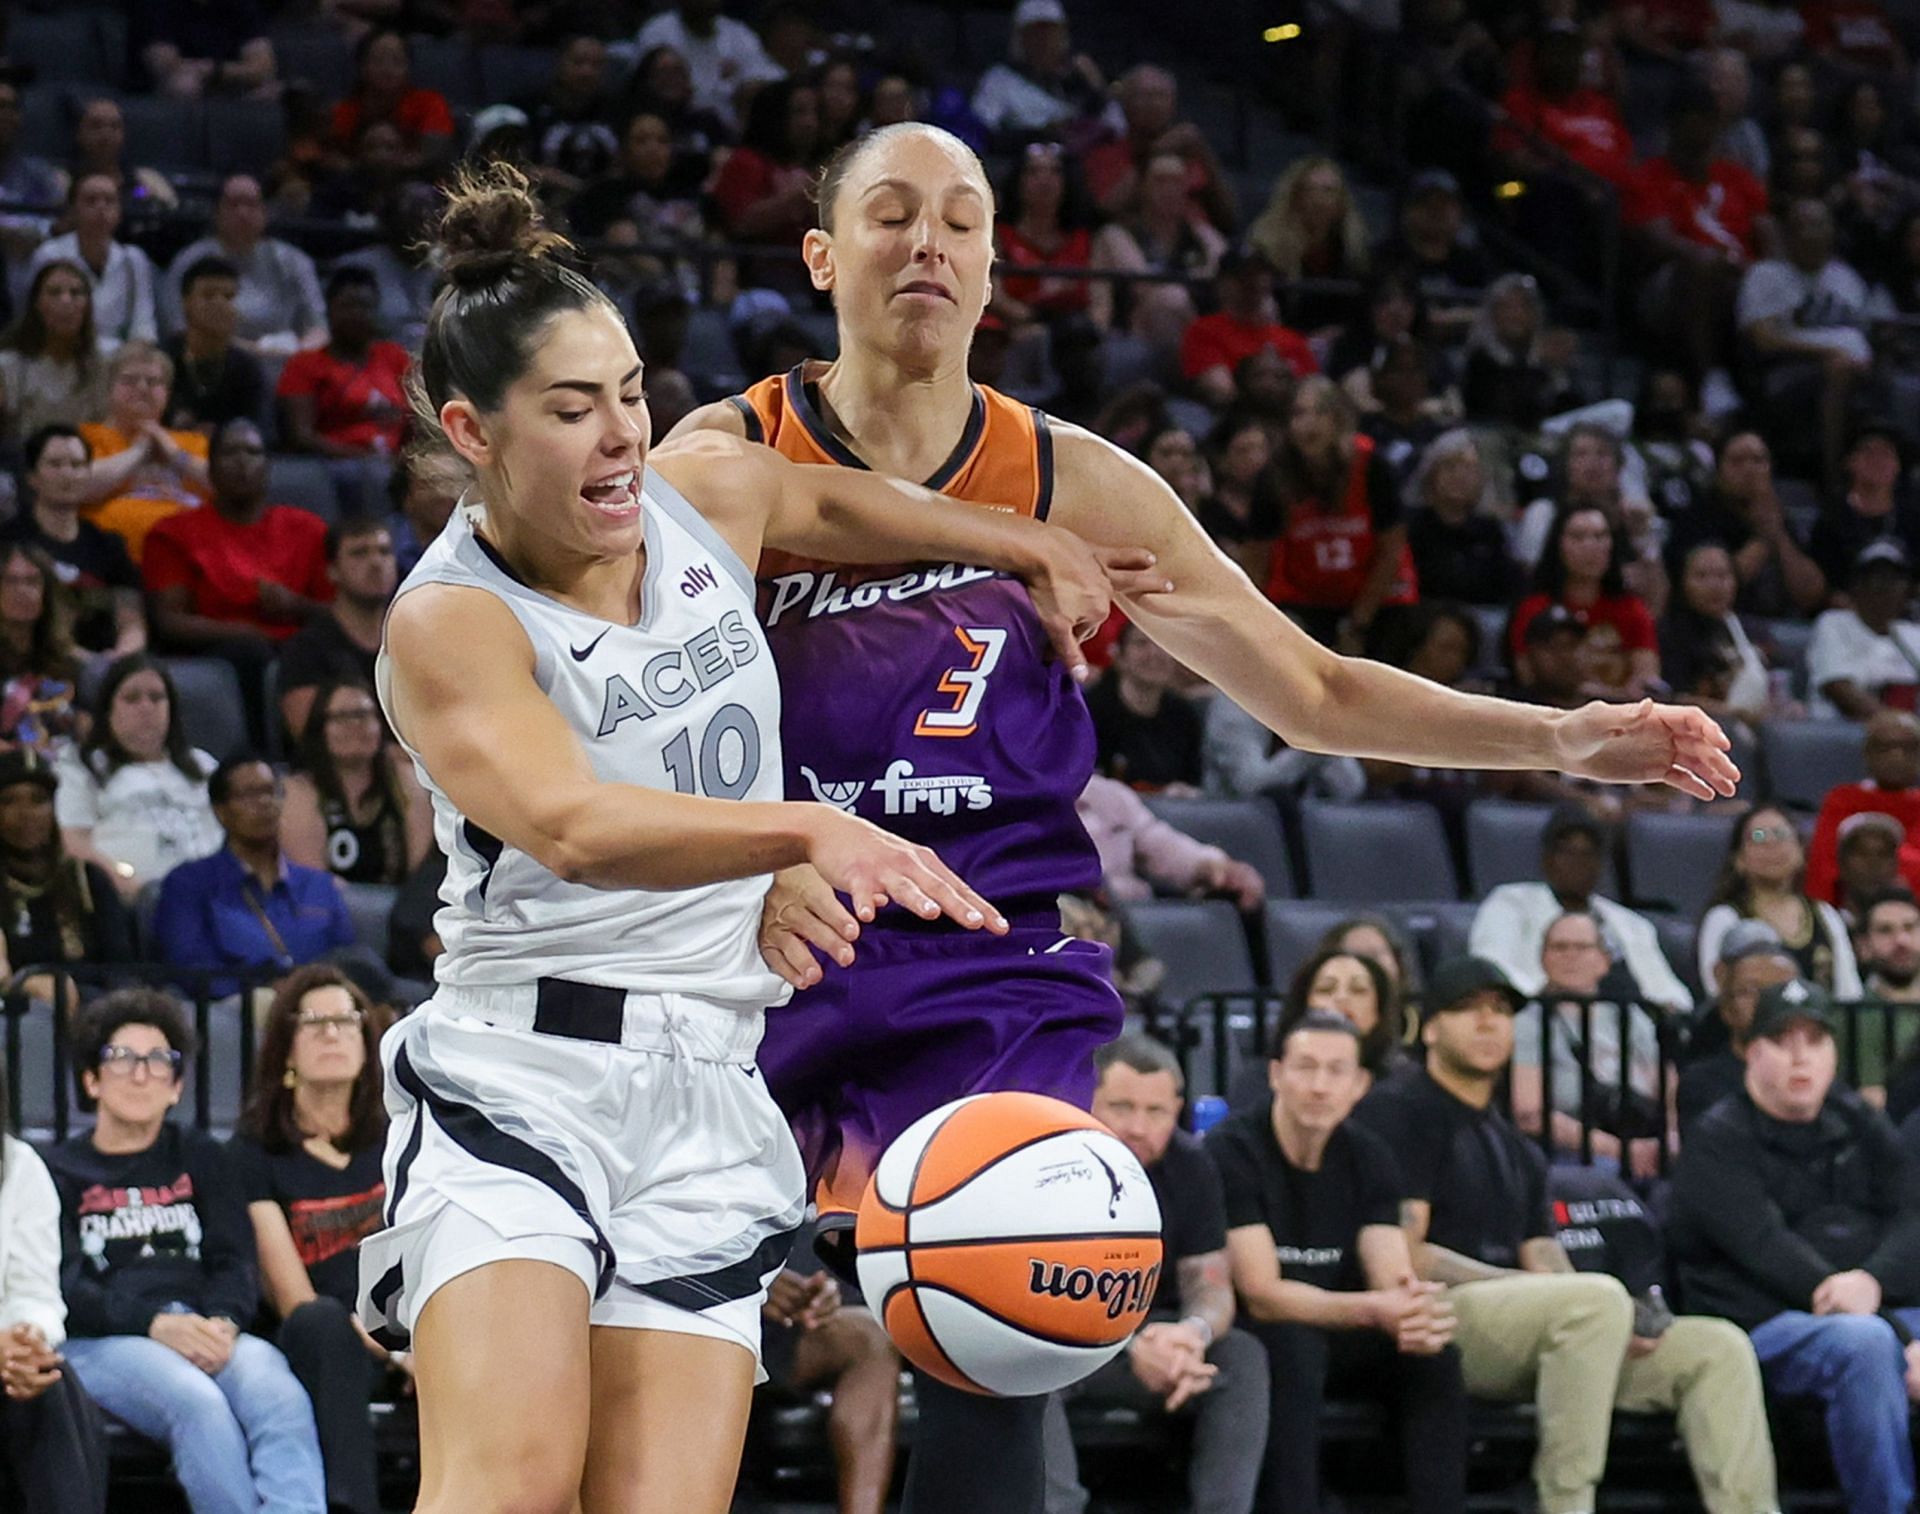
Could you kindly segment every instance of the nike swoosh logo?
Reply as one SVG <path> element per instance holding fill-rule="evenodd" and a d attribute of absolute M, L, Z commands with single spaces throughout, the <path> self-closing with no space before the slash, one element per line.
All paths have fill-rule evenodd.
<path fill-rule="evenodd" d="M 604 630 L 583 648 L 569 645 L 569 650 L 572 657 L 576 662 L 584 662 L 591 654 L 608 632 Z"/>

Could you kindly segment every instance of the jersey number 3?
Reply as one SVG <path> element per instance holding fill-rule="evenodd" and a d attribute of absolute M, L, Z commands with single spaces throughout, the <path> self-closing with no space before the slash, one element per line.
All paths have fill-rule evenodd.
<path fill-rule="evenodd" d="M 946 671 L 937 683 L 938 692 L 951 698 L 951 705 L 924 709 L 917 718 L 913 733 L 926 737 L 965 737 L 976 731 L 978 711 L 986 692 L 988 681 L 1002 655 L 1008 632 L 1001 628 L 955 626 L 954 633 L 969 660 Z"/>

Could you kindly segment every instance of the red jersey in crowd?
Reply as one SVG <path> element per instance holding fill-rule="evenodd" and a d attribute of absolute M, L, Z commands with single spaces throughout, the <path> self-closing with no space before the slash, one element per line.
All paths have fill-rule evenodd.
<path fill-rule="evenodd" d="M 1320 367 L 1307 340 L 1299 333 L 1277 322 L 1243 322 L 1222 311 L 1192 320 L 1184 334 L 1181 347 L 1181 369 L 1189 380 L 1223 364 L 1232 373 L 1245 358 L 1270 347 L 1289 365 L 1297 379 L 1317 373 Z"/>
<path fill-rule="evenodd" d="M 999 256 L 995 274 L 1000 287 L 1011 298 L 1042 312 L 1059 312 L 1085 309 L 1089 303 L 1089 280 L 1069 278 L 1047 278 L 1016 275 L 1013 269 L 1052 266 L 1085 268 L 1091 266 L 1091 234 L 1083 228 L 1068 233 L 1059 247 L 1048 253 L 1024 237 L 1012 224 L 1003 222 L 996 227 Z"/>
<path fill-rule="evenodd" d="M 1628 226 L 1641 227 L 1663 222 L 1679 237 L 1696 245 L 1733 254 L 1748 262 L 1759 253 L 1754 238 L 1756 223 L 1768 210 L 1767 188 L 1743 166 L 1722 157 L 1712 160 L 1704 184 L 1684 177 L 1666 157 L 1657 158 L 1642 165 L 1628 190 L 1623 214 Z"/>
<path fill-rule="evenodd" d="M 1559 100 L 1550 100 L 1531 88 L 1511 88 L 1501 102 L 1512 123 L 1495 134 L 1498 149 L 1510 152 L 1526 148 L 1529 135 L 1536 135 L 1563 152 L 1576 163 L 1618 187 L 1625 188 L 1632 174 L 1635 156 L 1631 137 L 1613 98 L 1597 90 L 1581 87 Z"/>
<path fill-rule="evenodd" d="M 447 99 L 438 91 L 417 87 L 408 90 L 388 118 L 412 146 L 423 136 L 452 136 L 456 127 Z M 360 130 L 363 114 L 362 101 L 356 96 L 350 96 L 334 104 L 331 116 L 331 130 L 336 143 L 351 144 Z"/>
<path fill-rule="evenodd" d="M 1380 536 L 1400 523 L 1398 494 L 1386 465 L 1376 459 L 1373 439 L 1357 434 L 1342 491 L 1336 500 L 1296 499 L 1288 506 L 1282 531 L 1272 550 L 1266 594 L 1276 604 L 1321 609 L 1345 609 L 1358 598 L 1377 556 Z M 1417 601 L 1417 585 L 1411 551 L 1402 543 L 1400 565 L 1381 604 L 1402 606 Z"/>
<path fill-rule="evenodd" d="M 1836 786 L 1824 798 L 1807 852 L 1804 888 L 1809 897 L 1839 905 L 1838 837 L 1842 824 L 1854 815 L 1874 812 L 1890 815 L 1905 827 L 1905 839 L 1897 852 L 1900 877 L 1908 886 L 1920 893 L 1920 789 L 1887 791 L 1868 781 Z"/>
<path fill-rule="evenodd" d="M 311 396 L 315 406 L 315 430 L 322 438 L 345 446 L 396 453 L 401 443 L 410 408 L 403 383 L 410 359 L 405 349 L 395 342 L 373 342 L 363 363 L 355 365 L 336 355 L 329 347 L 296 352 L 285 364 L 277 388 L 279 396 Z"/>
<path fill-rule="evenodd" d="M 300 628 L 300 621 L 267 617 L 260 609 L 260 580 L 269 580 L 312 600 L 331 601 L 333 593 L 325 559 L 326 524 L 310 512 L 289 506 L 269 505 L 258 520 L 242 525 L 229 520 L 210 505 L 161 520 L 147 535 L 142 564 L 146 585 L 151 593 L 185 585 L 191 592 L 190 612 L 259 632 L 273 641 L 284 640 Z"/>
<path fill-rule="evenodd" d="M 1615 596 L 1605 595 L 1585 606 L 1560 601 L 1561 607 L 1588 629 L 1588 644 L 1594 655 L 1602 660 L 1641 650 L 1658 650 L 1656 626 L 1644 602 L 1638 596 L 1626 594 Z M 1526 630 L 1533 618 L 1557 601 L 1545 593 L 1535 593 L 1522 600 L 1514 611 L 1509 627 L 1510 646 L 1517 659 L 1524 647 Z"/>

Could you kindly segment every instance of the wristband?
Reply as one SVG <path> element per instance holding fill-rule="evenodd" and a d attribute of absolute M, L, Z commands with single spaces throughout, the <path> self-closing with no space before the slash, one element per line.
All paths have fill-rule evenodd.
<path fill-rule="evenodd" d="M 1193 1328 L 1199 1331 L 1203 1338 L 1203 1347 L 1210 1347 L 1215 1339 L 1215 1332 L 1209 1322 L 1202 1316 L 1196 1314 L 1185 1317 L 1180 1321 L 1181 1325 Z"/>

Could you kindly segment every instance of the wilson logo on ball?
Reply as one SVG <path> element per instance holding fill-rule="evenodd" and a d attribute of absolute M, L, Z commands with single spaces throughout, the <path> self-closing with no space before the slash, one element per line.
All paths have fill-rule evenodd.
<path fill-rule="evenodd" d="M 1148 1309 L 1157 1286 L 1159 1267 L 1095 1271 L 1086 1267 L 1072 1268 L 1031 1258 L 1029 1291 L 1038 1296 L 1063 1297 L 1076 1302 L 1095 1296 L 1104 1304 L 1109 1318 L 1118 1319 L 1129 1313 L 1143 1312 Z"/>

